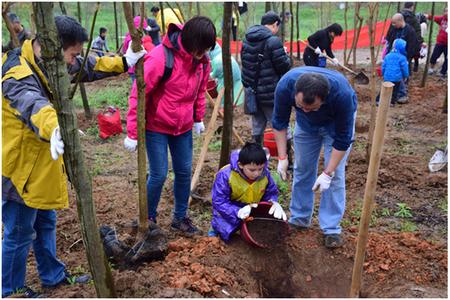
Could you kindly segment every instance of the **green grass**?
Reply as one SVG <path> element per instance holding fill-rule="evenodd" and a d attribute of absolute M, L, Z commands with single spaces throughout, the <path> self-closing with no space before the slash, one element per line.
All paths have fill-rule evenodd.
<path fill-rule="evenodd" d="M 339 10 L 337 2 L 332 2 L 330 6 L 329 23 L 325 21 L 321 25 L 321 11 L 320 6 L 322 6 L 324 12 L 328 5 L 324 1 L 323 4 L 310 2 L 311 3 L 300 3 L 299 24 L 301 39 L 305 39 L 317 30 L 335 22 L 340 23 L 344 28 L 344 10 Z M 116 46 L 114 16 L 113 4 L 110 2 L 102 2 L 97 17 L 94 33 L 97 37 L 100 26 L 108 28 L 108 43 L 109 47 L 112 51 L 116 51 Z M 264 14 L 265 6 L 265 2 L 247 2 L 248 6 L 248 12 L 239 17 L 240 20 L 238 32 L 239 39 L 242 40 L 245 34 L 246 29 L 252 25 L 259 24 L 262 15 Z M 223 12 L 223 7 L 222 2 L 200 2 L 200 14 L 210 17 L 215 24 L 219 36 L 222 36 L 221 24 Z M 30 16 L 32 9 L 30 2 L 16 2 L 10 10 L 18 15 L 26 28 L 30 28 Z M 91 25 L 96 2 L 81 2 L 82 25 L 90 32 Z M 123 42 L 123 38 L 128 30 L 126 24 L 121 3 L 117 3 L 118 22 L 119 30 L 119 45 Z M 190 5 L 189 2 L 179 2 L 180 6 L 186 18 L 196 13 L 196 5 Z M 74 2 L 64 2 L 68 15 L 72 16 L 78 19 L 77 10 L 77 4 Z M 349 2 L 349 7 L 347 19 L 349 29 L 353 29 L 354 4 Z M 431 12 L 431 3 L 427 2 L 418 2 L 416 12 Z M 384 20 L 388 7 L 388 3 L 380 3 L 380 7 L 379 20 Z M 3 21 L 2 28 L 2 43 L 5 45 L 9 38 L 9 35 Z M 441 14 L 446 4 L 445 2 L 436 2 L 435 10 L 437 15 Z M 159 3 L 155 2 L 145 2 L 146 14 L 150 16 L 150 8 Z M 361 15 L 366 21 L 368 14 L 367 4 L 364 3 L 361 11 Z M 271 2 L 276 5 L 272 9 L 277 12 L 281 12 L 281 2 Z M 392 16 L 397 7 L 397 2 L 394 2 L 391 7 L 389 15 Z M 288 39 L 290 32 L 290 20 L 286 27 L 286 38 Z M 61 14 L 59 5 L 54 5 L 55 14 Z M 438 31 L 437 26 L 434 26 L 433 40 L 434 42 Z M 293 3 L 294 16 L 297 4 Z M 289 4 L 286 2 L 286 10 L 289 10 Z M 294 38 L 297 34 L 294 25 Z M 193 7 L 189 15 L 189 6 Z"/>
<path fill-rule="evenodd" d="M 271 175 L 274 181 L 277 186 L 279 191 L 279 195 L 278 200 L 280 204 L 285 209 L 287 209 L 289 204 L 288 200 L 292 197 L 291 196 L 289 188 L 289 181 L 283 181 L 280 176 L 276 171 L 271 171 Z"/>
<path fill-rule="evenodd" d="M 220 137 L 219 139 L 215 141 L 210 143 L 208 146 L 208 150 L 211 151 L 219 151 L 221 148 L 222 143 Z"/>
<path fill-rule="evenodd" d="M 417 226 L 414 222 L 407 220 L 406 220 L 402 222 L 400 226 L 400 231 L 403 232 L 413 232 L 417 230 Z"/>
<path fill-rule="evenodd" d="M 394 216 L 402 218 L 410 218 L 413 216 L 411 210 L 410 206 L 409 208 L 405 203 L 397 203 L 398 208 L 397 212 L 394 213 Z"/>
<path fill-rule="evenodd" d="M 447 196 L 444 198 L 442 198 L 438 205 L 438 206 L 443 212 L 447 213 L 448 211 L 448 200 Z"/>
<path fill-rule="evenodd" d="M 128 110 L 128 98 L 130 91 L 130 87 L 131 85 L 129 80 L 113 81 L 104 80 L 101 82 L 106 83 L 105 87 L 95 89 L 95 90 L 88 93 L 88 98 L 90 107 L 97 108 L 104 108 L 111 105 L 117 107 L 122 110 Z M 81 96 L 78 88 L 73 100 L 74 104 L 78 109 L 83 107 Z"/>

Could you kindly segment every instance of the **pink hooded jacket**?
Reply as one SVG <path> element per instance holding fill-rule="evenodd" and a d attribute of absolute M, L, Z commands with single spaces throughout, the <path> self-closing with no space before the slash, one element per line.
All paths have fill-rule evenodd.
<path fill-rule="evenodd" d="M 150 52 L 154 47 L 153 42 L 150 36 L 144 35 L 141 40 L 144 48 L 148 52 Z M 129 32 L 128 31 L 125 37 L 122 49 L 122 53 L 125 54 L 127 50 L 131 43 L 131 36 Z M 141 22 L 140 16 L 136 16 L 134 19 L 134 24 L 136 29 L 139 29 L 140 25 L 140 20 Z M 131 67 L 127 69 L 129 74 L 134 74 L 135 72 L 135 67 Z M 147 26 L 147 23 L 145 19 L 143 21 L 143 26 L 144 30 Z"/>
<path fill-rule="evenodd" d="M 145 97 L 146 101 L 146 130 L 177 136 L 187 132 L 192 129 L 193 123 L 202 121 L 205 111 L 205 93 L 211 68 L 209 58 L 206 54 L 200 62 L 194 60 L 193 56 L 184 49 L 181 42 L 181 33 L 182 25 L 169 24 L 168 33 L 160 44 L 144 57 L 144 78 L 146 85 Z M 129 109 L 127 117 L 127 134 L 129 138 L 137 140 L 137 85 L 134 81 L 129 100 Z M 165 82 L 161 82 L 165 67 L 165 56 L 163 44 L 173 49 L 174 59 L 174 66 L 171 76 Z"/>

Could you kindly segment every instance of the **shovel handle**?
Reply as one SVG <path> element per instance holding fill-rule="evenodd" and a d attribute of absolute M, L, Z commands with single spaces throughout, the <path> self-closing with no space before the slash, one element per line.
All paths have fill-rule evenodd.
<path fill-rule="evenodd" d="M 339 63 L 338 64 L 339 66 L 344 69 L 355 75 L 357 75 L 358 74 L 354 71 L 343 65 Z M 302 43 L 303 44 L 312 50 L 316 50 L 314 48 L 307 43 L 303 42 L 304 41 L 299 40 L 301 44 Z M 332 58 L 329 57 L 326 53 L 322 53 L 323 56 L 331 62 L 333 61 Z"/>

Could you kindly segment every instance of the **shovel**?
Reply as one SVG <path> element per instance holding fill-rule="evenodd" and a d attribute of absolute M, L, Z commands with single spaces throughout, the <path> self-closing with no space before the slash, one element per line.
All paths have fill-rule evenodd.
<path fill-rule="evenodd" d="M 337 64 L 342 68 L 355 75 L 354 78 L 355 81 L 360 84 L 367 85 L 369 82 L 369 78 L 365 73 L 361 71 L 362 72 L 357 73 L 349 68 L 339 63 Z M 313 47 L 306 43 L 300 40 L 300 42 L 309 48 L 314 51 L 315 50 Z M 329 57 L 329 56 L 324 53 L 322 53 L 322 57 L 323 56 L 331 62 L 332 62 L 332 58 Z"/>

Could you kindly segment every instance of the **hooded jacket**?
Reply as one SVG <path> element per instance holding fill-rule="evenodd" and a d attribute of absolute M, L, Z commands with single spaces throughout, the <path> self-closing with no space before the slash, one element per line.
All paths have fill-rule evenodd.
<path fill-rule="evenodd" d="M 382 73 L 384 81 L 398 82 L 405 78 L 409 77 L 409 71 L 408 62 L 406 58 L 406 42 L 401 39 L 396 39 L 394 42 L 394 48 L 384 59 L 382 66 Z"/>
<path fill-rule="evenodd" d="M 259 104 L 267 106 L 273 106 L 275 89 L 280 78 L 290 69 L 291 65 L 289 57 L 285 51 L 280 38 L 273 35 L 271 31 L 265 26 L 261 25 L 255 25 L 248 29 L 241 51 L 242 69 L 242 80 L 244 87 L 254 87 L 256 80 L 256 66 L 258 62 L 258 54 L 263 53 L 264 57 L 260 67 L 258 83 L 256 90 L 256 99 Z M 262 48 L 265 42 L 264 51 Z"/>
<path fill-rule="evenodd" d="M 406 41 L 406 46 L 407 60 L 410 61 L 416 54 L 420 46 L 418 42 L 417 36 L 415 31 L 410 25 L 405 22 L 405 26 L 402 28 L 395 28 L 392 24 L 390 27 L 387 34 L 386 39 L 388 43 L 387 48 L 387 54 L 391 51 L 393 43 L 395 39 L 402 39 Z"/>
<path fill-rule="evenodd" d="M 164 21 L 165 25 L 164 27 L 166 32 L 167 32 L 170 24 L 181 25 L 185 22 L 184 21 L 179 10 L 176 8 L 172 10 L 171 8 L 165 8 L 164 11 Z M 159 10 L 155 18 L 160 28 L 163 28 L 161 10 Z"/>
<path fill-rule="evenodd" d="M 63 160 L 61 156 L 55 161 L 51 158 L 50 149 L 50 141 L 52 132 L 58 125 L 56 112 L 49 100 L 53 97 L 50 90 L 45 70 L 34 55 L 32 44 L 32 40 L 26 40 L 22 47 L 7 52 L 2 59 L 2 190 L 2 201 L 14 201 L 38 209 L 60 209 L 68 206 L 67 177 Z M 92 81 L 121 73 L 126 70 L 122 57 L 89 57 L 83 72 L 82 81 Z M 74 64 L 68 68 L 69 75 L 79 72 L 83 58 L 78 56 Z"/>
<path fill-rule="evenodd" d="M 163 42 L 144 57 L 144 78 L 146 85 L 145 97 L 146 101 L 146 130 L 177 136 L 187 132 L 192 129 L 193 123 L 202 121 L 205 111 L 205 93 L 210 71 L 209 57 L 205 55 L 199 62 L 184 49 L 181 42 L 181 35 L 182 25 L 170 24 L 168 34 L 164 37 Z M 137 140 L 137 91 L 136 82 L 134 82 L 129 99 L 129 109 L 127 117 L 127 133 L 129 138 Z M 165 82 L 161 82 L 165 67 L 165 56 L 163 44 L 173 50 L 174 62 L 172 74 Z"/>
<path fill-rule="evenodd" d="M 415 30 L 417 39 L 419 44 L 421 44 L 423 43 L 423 39 L 421 33 L 421 29 L 420 24 L 415 14 L 411 11 L 407 9 L 403 9 L 401 12 L 401 13 L 403 16 L 406 23 L 408 24 Z"/>
<path fill-rule="evenodd" d="M 212 195 L 213 217 L 211 223 L 214 230 L 218 232 L 223 240 L 228 241 L 231 234 L 239 228 L 242 220 L 238 218 L 237 214 L 240 209 L 246 205 L 263 201 L 278 201 L 278 189 L 270 174 L 267 162 L 262 174 L 258 179 L 251 183 L 247 180 L 245 175 L 241 171 L 238 165 L 239 150 L 234 150 L 230 157 L 230 164 L 223 167 L 216 175 L 212 191 Z"/>
<path fill-rule="evenodd" d="M 224 79 L 222 57 L 222 50 L 219 44 L 216 43 L 214 49 L 209 52 L 209 54 L 211 61 L 211 67 L 212 71 L 210 77 L 218 80 L 218 85 L 217 90 L 220 91 L 224 86 Z M 242 87 L 241 74 L 240 68 L 234 57 L 231 57 L 232 65 L 233 88 L 234 102 L 237 105 L 241 105 L 244 100 L 244 91 L 241 94 L 238 100 L 237 98 L 238 94 Z"/>

